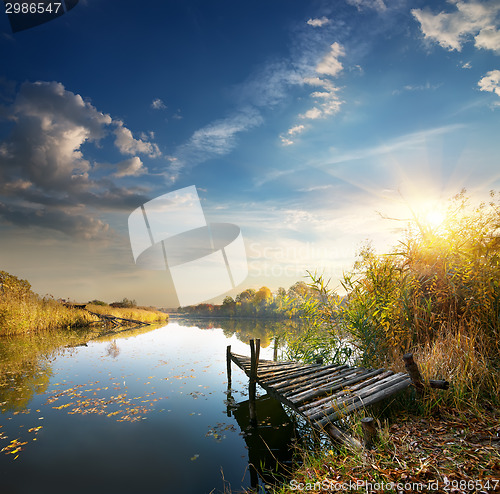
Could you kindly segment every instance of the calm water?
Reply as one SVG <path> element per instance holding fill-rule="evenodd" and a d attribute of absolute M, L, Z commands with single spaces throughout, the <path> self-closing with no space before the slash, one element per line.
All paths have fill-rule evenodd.
<path fill-rule="evenodd" d="M 0 340 L 0 450 L 0 491 L 5 494 L 112 493 L 218 493 L 230 485 L 235 493 L 256 480 L 248 461 L 257 464 L 267 451 L 262 439 L 282 462 L 290 459 L 290 441 L 294 435 L 294 424 L 276 401 L 265 397 L 259 401 L 257 411 L 260 426 L 257 433 L 248 428 L 247 377 L 233 364 L 230 401 L 241 405 L 234 407 L 228 406 L 225 348 L 229 344 L 236 353 L 249 354 L 248 338 L 260 336 L 262 343 L 261 358 L 273 358 L 273 333 L 278 323 L 226 322 L 192 322 L 172 320 L 167 326 L 128 332 L 89 341 L 83 346 L 89 335 L 84 334 L 67 336 L 57 333 Z"/>

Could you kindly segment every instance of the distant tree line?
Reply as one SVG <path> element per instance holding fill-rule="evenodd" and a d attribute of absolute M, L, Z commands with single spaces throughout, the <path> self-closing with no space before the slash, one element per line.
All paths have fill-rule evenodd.
<path fill-rule="evenodd" d="M 273 318 L 275 319 L 300 317 L 306 300 L 314 299 L 318 296 L 318 292 L 302 281 L 298 281 L 287 290 L 281 286 L 273 293 L 268 287 L 264 286 L 257 290 L 250 288 L 243 291 L 234 298 L 230 296 L 225 297 L 221 305 L 204 303 L 193 306 L 179 307 L 178 311 L 187 315 L 212 316 L 237 317 Z"/>

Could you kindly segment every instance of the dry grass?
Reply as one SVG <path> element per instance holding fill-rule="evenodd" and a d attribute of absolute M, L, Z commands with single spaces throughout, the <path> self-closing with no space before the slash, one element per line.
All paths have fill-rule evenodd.
<path fill-rule="evenodd" d="M 160 311 L 148 308 L 148 309 L 136 307 L 134 308 L 117 308 L 109 306 L 95 305 L 88 304 L 87 309 L 95 313 L 110 315 L 127 319 L 139 320 L 139 321 L 151 323 L 158 322 L 164 322 L 168 320 L 168 314 L 164 313 Z"/>
<path fill-rule="evenodd" d="M 95 317 L 83 310 L 69 308 L 50 298 L 43 298 L 31 292 L 23 294 L 3 294 L 0 298 L 0 336 L 26 333 L 58 328 L 66 328 L 83 327 L 87 326 L 90 322 L 95 321 Z"/>

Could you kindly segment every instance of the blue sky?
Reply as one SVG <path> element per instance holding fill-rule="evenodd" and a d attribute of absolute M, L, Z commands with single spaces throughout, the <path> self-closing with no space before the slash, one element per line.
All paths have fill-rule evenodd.
<path fill-rule="evenodd" d="M 81 0 L 75 8 L 54 21 L 13 34 L 6 15 L 0 16 L 0 268 L 30 280 L 39 293 L 80 300 L 96 298 L 112 301 L 126 297 L 161 306 L 176 305 L 174 291 L 166 273 L 142 270 L 134 264 L 127 232 L 127 216 L 144 202 L 179 188 L 196 185 L 208 221 L 233 223 L 241 227 L 249 263 L 249 277 L 232 295 L 247 287 L 287 287 L 303 277 L 307 269 L 323 271 L 335 287 L 342 272 L 351 268 L 357 248 L 368 238 L 381 253 L 396 242 L 403 222 L 384 220 L 377 212 L 402 219 L 409 218 L 409 207 L 419 212 L 438 209 L 464 186 L 473 197 L 484 199 L 490 189 L 499 189 L 500 71 L 500 4 L 495 1 L 464 1 L 347 0 L 341 1 L 271 0 L 250 2 L 186 0 L 149 2 Z"/>

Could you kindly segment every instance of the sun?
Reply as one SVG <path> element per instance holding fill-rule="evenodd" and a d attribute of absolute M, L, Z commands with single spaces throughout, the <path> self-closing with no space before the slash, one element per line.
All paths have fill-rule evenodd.
<path fill-rule="evenodd" d="M 443 223 L 445 221 L 446 217 L 444 213 L 438 209 L 433 209 L 435 210 L 429 210 L 425 215 L 425 221 L 428 226 L 433 230 L 435 230 L 439 228 Z"/>

